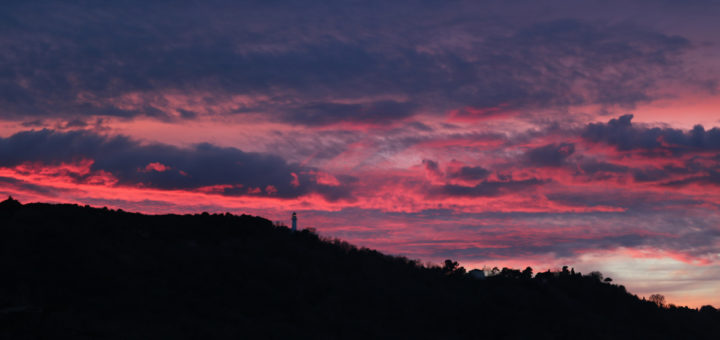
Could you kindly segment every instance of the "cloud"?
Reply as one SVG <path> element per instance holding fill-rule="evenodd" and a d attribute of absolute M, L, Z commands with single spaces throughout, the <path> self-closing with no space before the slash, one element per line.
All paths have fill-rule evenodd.
<path fill-rule="evenodd" d="M 558 167 L 564 165 L 568 157 L 570 157 L 575 151 L 575 145 L 571 143 L 562 143 L 558 144 L 550 144 L 528 150 L 525 154 L 525 160 L 529 165 L 545 167 Z"/>
<path fill-rule="evenodd" d="M 606 174 L 623 174 L 629 172 L 630 167 L 622 165 L 615 164 L 610 162 L 600 161 L 593 159 L 588 159 L 582 161 L 578 163 L 578 168 L 582 173 L 587 175 Z"/>
<path fill-rule="evenodd" d="M 636 126 L 632 124 L 633 114 L 628 114 L 611 120 L 606 123 L 592 123 L 587 125 L 582 133 L 584 139 L 591 142 L 608 144 L 620 151 L 629 151 L 638 150 L 647 155 L 676 155 L 704 151 L 720 151 L 720 129 L 716 128 L 706 131 L 703 126 L 697 125 L 691 130 L 687 131 L 671 128 Z"/>
<path fill-rule="evenodd" d="M 714 228 L 719 216 L 715 213 L 705 216 L 695 216 L 692 210 L 697 208 L 703 203 L 698 201 L 689 202 L 690 210 L 682 211 L 672 210 L 675 204 L 685 204 L 681 201 L 662 202 L 650 196 L 644 197 L 630 195 L 613 202 L 611 197 L 600 197 L 596 195 L 568 193 L 555 197 L 561 200 L 589 200 L 600 199 L 596 205 L 631 203 L 633 199 L 651 199 L 651 201 L 624 211 L 581 213 L 535 213 L 513 212 L 465 213 L 459 214 L 451 209 L 434 209 L 410 213 L 400 212 L 392 213 L 367 209 L 345 209 L 341 211 L 312 212 L 311 215 L 336 216 L 335 220 L 320 219 L 333 234 L 362 240 L 366 243 L 392 249 L 394 253 L 407 254 L 440 260 L 450 257 L 463 259 L 467 261 L 482 260 L 495 264 L 499 261 L 514 260 L 526 265 L 527 261 L 541 259 L 562 262 L 584 253 L 602 250 L 617 250 L 624 247 L 650 250 L 658 253 L 671 252 L 684 256 L 687 261 L 699 261 L 708 256 L 712 257 L 717 250 L 715 243 L 720 235 Z M 379 228 L 348 227 L 342 223 L 346 218 L 354 221 L 363 220 L 368 221 L 368 225 L 407 225 L 413 227 L 392 230 L 395 241 L 388 242 L 388 229 Z M 653 202 L 657 203 L 654 211 L 651 215 Z"/>
<path fill-rule="evenodd" d="M 709 170 L 706 174 L 693 176 L 684 179 L 674 180 L 668 181 L 662 184 L 666 186 L 682 186 L 690 184 L 698 184 L 707 185 L 720 186 L 720 171 L 714 170 Z"/>
<path fill-rule="evenodd" d="M 215 188 L 215 192 L 226 195 L 258 195 L 291 198 L 315 192 L 329 200 L 350 199 L 349 186 L 341 185 L 332 186 L 318 183 L 311 174 L 315 169 L 287 162 L 278 156 L 260 153 L 244 152 L 236 148 L 220 147 L 207 143 L 196 144 L 186 149 L 159 143 L 144 144 L 124 136 L 106 136 L 83 130 L 62 132 L 46 130 L 21 132 L 0 140 L 0 166 L 9 168 L 28 163 L 39 163 L 45 165 L 57 165 L 88 160 L 92 161 L 87 170 L 73 173 L 74 179 L 81 182 L 100 172 L 109 174 L 116 180 L 118 185 L 140 186 L 163 189 L 190 189 Z M 346 185 L 352 182 L 352 177 L 340 177 Z"/>
<path fill-rule="evenodd" d="M 448 170 L 447 178 L 452 179 L 458 179 L 466 181 L 475 181 L 484 179 L 488 177 L 491 173 L 490 171 L 482 167 L 478 166 L 463 166 L 459 168 L 452 170 Z"/>
<path fill-rule="evenodd" d="M 68 192 L 68 190 L 48 187 L 27 182 L 11 177 L 0 176 L 0 184 L 2 184 L 2 188 L 0 191 L 3 195 L 10 195 L 16 192 L 27 192 L 33 194 L 41 195 L 43 197 L 47 197 L 54 198 Z"/>
<path fill-rule="evenodd" d="M 196 119 L 200 115 L 234 115 L 259 112 L 268 120 L 319 127 L 342 122 L 372 124 L 405 119 L 421 112 L 439 115 L 451 111 L 483 117 L 524 108 L 544 108 L 592 104 L 629 106 L 656 98 L 655 90 L 670 73 L 680 82 L 698 82 L 688 71 L 676 72 L 683 64 L 681 55 L 692 47 L 688 39 L 630 26 L 591 24 L 580 19 L 548 20 L 497 20 L 492 4 L 434 4 L 422 1 L 412 5 L 377 2 L 375 6 L 363 6 L 342 2 L 329 6 L 311 2 L 299 9 L 290 2 L 248 4 L 228 1 L 197 4 L 156 2 L 76 3 L 60 7 L 48 2 L 10 3 L 1 15 L 4 27 L 0 34 L 4 44 L 0 62 L 5 67 L 0 82 L 0 114 L 6 118 L 35 120 L 46 117 L 113 116 L 128 118 L 141 116 L 164 120 Z M 433 25 L 455 21 L 456 25 Z M 689 74 L 679 80 L 677 74 Z M 378 11 L 389 16 L 375 16 Z M 478 20 L 464 20 L 469 15 Z"/>
<path fill-rule="evenodd" d="M 520 180 L 496 181 L 484 181 L 474 186 L 468 186 L 449 184 L 438 186 L 433 186 L 429 191 L 430 196 L 438 197 L 495 197 L 507 194 L 520 193 L 526 193 L 539 186 L 548 182 L 535 178 Z"/>
<path fill-rule="evenodd" d="M 579 165 L 584 170 L 601 170 L 614 173 L 630 173 L 635 183 L 653 183 L 667 187 L 681 187 L 693 184 L 720 185 L 720 156 L 720 129 L 714 128 L 707 130 L 699 124 L 689 130 L 684 130 L 666 127 L 655 127 L 632 124 L 633 115 L 625 115 L 610 120 L 606 123 L 589 123 L 582 132 L 581 137 L 588 142 L 609 145 L 626 155 L 624 162 L 629 165 L 612 165 L 608 163 L 596 163 L 589 167 L 587 163 Z M 653 163 L 633 161 L 635 157 L 649 157 Z"/>
<path fill-rule="evenodd" d="M 426 177 L 434 184 L 441 184 L 460 181 L 466 183 L 477 183 L 478 181 L 486 179 L 492 173 L 491 171 L 479 166 L 459 166 L 456 164 L 452 164 L 446 167 L 445 172 L 441 171 L 439 162 L 427 159 L 424 159 L 422 162 L 425 172 Z"/>
<path fill-rule="evenodd" d="M 288 122 L 311 126 L 320 126 L 343 122 L 377 125 L 389 121 L 397 120 L 409 117 L 413 115 L 417 105 L 412 103 L 404 103 L 393 101 L 380 101 L 371 103 L 351 104 L 327 103 L 309 103 L 295 109 L 291 109 L 286 116 Z"/>
<path fill-rule="evenodd" d="M 703 205 L 701 204 L 705 203 L 701 200 L 677 194 L 667 194 L 663 197 L 659 197 L 655 194 L 650 192 L 637 191 L 633 191 L 625 189 L 607 189 L 588 192 L 589 191 L 579 192 L 570 190 L 553 192 L 544 194 L 549 200 L 570 206 L 583 207 L 591 207 L 604 206 L 621 208 L 626 211 L 649 211 L 661 209 L 666 209 L 679 206 L 688 207 Z"/>

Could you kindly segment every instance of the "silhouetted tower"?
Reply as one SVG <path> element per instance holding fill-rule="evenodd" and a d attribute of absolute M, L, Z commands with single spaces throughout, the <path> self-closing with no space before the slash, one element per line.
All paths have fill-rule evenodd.
<path fill-rule="evenodd" d="M 297 216 L 295 212 L 293 212 L 292 217 L 292 229 L 291 229 L 293 232 L 296 231 L 297 227 Z"/>

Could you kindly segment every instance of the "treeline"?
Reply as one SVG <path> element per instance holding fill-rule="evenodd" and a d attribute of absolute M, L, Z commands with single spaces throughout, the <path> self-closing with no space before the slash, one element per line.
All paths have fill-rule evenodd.
<path fill-rule="evenodd" d="M 672 338 L 715 339 L 720 332 L 720 314 L 711 307 L 698 310 L 666 306 L 640 299 L 596 273 L 583 275 L 567 268 L 556 272 L 533 273 L 531 267 L 523 270 L 508 268 L 469 273 L 452 260 L 436 266 L 351 245 L 343 241 L 323 239 L 309 229 L 295 232 L 259 217 L 232 214 L 146 215 L 71 205 L 25 204 L 5 200 L 0 207 L 0 339 L 74 338 L 79 339 L 245 339 L 249 338 L 270 339 L 302 338 L 309 339 L 615 339 Z"/>

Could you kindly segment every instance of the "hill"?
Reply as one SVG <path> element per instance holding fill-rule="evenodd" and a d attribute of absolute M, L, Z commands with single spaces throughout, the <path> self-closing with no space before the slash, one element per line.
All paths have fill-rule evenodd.
<path fill-rule="evenodd" d="M 295 232 L 259 217 L 224 214 L 148 215 L 73 205 L 24 204 L 10 200 L 0 203 L 0 339 L 284 339 L 291 338 L 324 339 L 606 339 L 660 339 L 716 339 L 720 331 L 720 313 L 709 306 L 701 311 L 685 308 L 663 308 L 628 293 L 624 287 L 603 282 L 596 275 L 585 276 L 567 271 L 535 274 L 508 269 L 482 280 L 474 279 L 450 260 L 443 266 L 424 266 L 407 258 L 389 256 L 337 240 L 327 240 L 308 230 Z"/>

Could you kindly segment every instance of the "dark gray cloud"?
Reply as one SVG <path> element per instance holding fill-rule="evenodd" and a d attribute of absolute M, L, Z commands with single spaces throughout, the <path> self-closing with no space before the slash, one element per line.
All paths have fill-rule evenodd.
<path fill-rule="evenodd" d="M 684 166 L 671 165 L 665 165 L 658 167 L 651 167 L 637 168 L 632 170 L 633 179 L 637 182 L 654 182 L 671 180 L 688 176 L 694 176 L 703 173 L 705 173 L 713 168 L 717 168 L 717 164 L 713 165 L 707 162 L 699 163 L 692 159 L 684 162 Z"/>
<path fill-rule="evenodd" d="M 444 176 L 443 172 L 440 170 L 439 163 L 436 161 L 431 160 L 427 159 L 423 159 L 425 160 L 422 160 L 422 164 L 425 168 L 426 174 L 432 180 L 442 179 Z"/>
<path fill-rule="evenodd" d="M 473 166 L 464 166 L 452 171 L 448 170 L 447 177 L 450 179 L 459 179 L 468 181 L 472 181 L 481 180 L 487 178 L 492 172 L 480 166 L 471 167 Z"/>
<path fill-rule="evenodd" d="M 684 130 L 666 127 L 655 127 L 632 123 L 633 115 L 627 114 L 610 120 L 606 123 L 592 123 L 585 126 L 580 135 L 585 141 L 609 145 L 622 152 L 633 152 L 642 157 L 649 157 L 657 159 L 657 165 L 628 166 L 614 164 L 610 162 L 580 158 L 577 164 L 578 174 L 591 175 L 595 180 L 628 174 L 637 183 L 654 183 L 666 186 L 682 186 L 690 184 L 699 184 L 720 185 L 720 131 L 717 127 L 707 130 L 700 124 L 689 130 Z"/>
<path fill-rule="evenodd" d="M 692 176 L 686 178 L 675 180 L 670 180 L 662 184 L 668 186 L 682 186 L 690 184 L 698 184 L 707 185 L 720 186 L 720 171 L 716 170 L 708 170 L 705 174 L 701 174 Z"/>
<path fill-rule="evenodd" d="M 620 174 L 627 173 L 630 169 L 629 167 L 608 162 L 591 159 L 587 159 L 582 161 L 577 164 L 578 168 L 582 173 L 587 175 L 606 174 Z"/>
<path fill-rule="evenodd" d="M 531 178 L 522 180 L 513 180 L 511 174 L 504 176 L 500 174 L 496 174 L 499 180 L 488 179 L 491 171 L 481 167 L 464 166 L 456 169 L 451 167 L 447 168 L 445 172 L 442 171 L 438 162 L 427 159 L 423 159 L 422 163 L 428 176 L 435 183 L 435 181 L 441 181 L 445 184 L 434 184 L 426 188 L 426 194 L 430 197 L 493 197 L 522 192 L 528 192 L 539 186 L 548 182 L 548 181 L 535 178 Z M 465 181 L 474 182 L 475 185 L 459 184 L 448 182 L 448 180 L 459 179 Z"/>
<path fill-rule="evenodd" d="M 671 128 L 636 126 L 632 124 L 633 115 L 629 114 L 611 120 L 606 123 L 592 123 L 587 125 L 582 134 L 583 139 L 591 142 L 608 144 L 614 146 L 621 151 L 639 150 L 648 155 L 656 155 L 681 154 L 702 151 L 720 151 L 720 130 L 716 127 L 706 131 L 703 126 L 697 125 L 691 130 L 687 131 Z"/>
<path fill-rule="evenodd" d="M 622 208 L 633 211 L 638 211 L 642 210 L 646 211 L 666 209 L 679 206 L 689 207 L 698 206 L 707 203 L 701 200 L 681 196 L 683 195 L 660 197 L 654 193 L 642 192 L 635 192 L 627 190 L 610 190 L 603 192 L 574 192 L 570 191 L 549 193 L 544 195 L 550 200 L 564 205 L 576 207 L 596 207 L 600 206 Z"/>
<path fill-rule="evenodd" d="M 338 177 L 343 182 L 339 187 L 317 184 L 312 174 L 315 169 L 287 162 L 278 156 L 268 154 L 245 152 L 235 148 L 221 147 L 206 143 L 197 144 L 189 148 L 181 148 L 160 143 L 144 144 L 124 136 L 110 137 L 83 130 L 61 132 L 46 130 L 21 132 L 0 140 L 0 166 L 11 167 L 27 162 L 38 162 L 49 165 L 55 165 L 87 159 L 93 160 L 89 174 L 74 174 L 76 181 L 83 181 L 101 171 L 112 174 L 120 185 L 141 186 L 164 189 L 194 189 L 212 186 L 229 185 L 218 189 L 220 193 L 228 195 L 262 195 L 282 197 L 295 197 L 315 191 L 330 200 L 350 199 L 349 185 L 355 180 L 350 177 Z"/>
<path fill-rule="evenodd" d="M 528 150 L 525 154 L 525 160 L 529 165 L 545 167 L 558 167 L 564 165 L 568 157 L 569 157 L 575 152 L 575 145 L 571 143 L 561 143 L 557 144 L 550 144 Z"/>
<path fill-rule="evenodd" d="M 442 171 L 438 162 L 433 160 L 425 159 L 421 162 L 427 174 L 437 180 L 451 180 L 474 181 L 485 180 L 492 172 L 489 170 L 479 166 L 463 166 L 458 168 L 454 167 L 446 167 L 445 173 Z"/>
<path fill-rule="evenodd" d="M 422 160 L 422 164 L 424 165 L 426 170 L 437 174 L 441 174 L 442 173 L 440 169 L 439 168 L 439 163 L 436 161 L 431 160 L 427 159 L 423 159 L 425 160 Z"/>
<path fill-rule="evenodd" d="M 311 126 L 317 126 L 328 125 L 339 122 L 371 124 L 382 124 L 388 121 L 401 119 L 409 117 L 413 115 L 417 105 L 412 103 L 404 103 L 392 101 L 380 101 L 369 103 L 360 104 L 314 103 L 306 104 L 290 111 L 286 117 L 289 122 L 294 123 L 298 123 Z"/>
<path fill-rule="evenodd" d="M 419 112 L 438 112 L 466 107 L 489 108 L 550 107 L 580 104 L 613 104 L 628 105 L 653 99 L 653 89 L 671 73 L 676 81 L 690 81 L 695 78 L 678 79 L 682 53 L 690 49 L 690 42 L 684 38 L 630 26 L 595 25 L 579 19 L 538 21 L 533 17 L 501 21 L 504 9 L 477 2 L 432 2 L 426 1 L 354 3 L 350 1 L 297 3 L 291 2 L 177 1 L 72 2 L 8 2 L 0 15 L 3 50 L 0 54 L 0 103 L 4 117 L 102 115 L 132 117 L 140 115 L 163 119 L 193 119 L 198 113 L 171 103 L 162 94 L 186 95 L 216 114 L 262 112 L 270 119 L 310 125 L 326 125 L 344 121 L 375 123 L 408 117 Z M 211 108 L 235 95 L 266 98 L 262 101 L 244 104 L 228 112 Z M 123 95 L 144 94 L 138 102 L 123 102 Z M 350 98 L 354 104 L 336 104 Z M 406 98 L 401 102 L 382 98 Z"/>
<path fill-rule="evenodd" d="M 543 184 L 547 183 L 547 181 L 531 178 L 532 179 L 520 180 L 496 181 L 484 181 L 474 186 L 466 186 L 450 184 L 446 184 L 441 186 L 433 186 L 429 191 L 429 196 L 439 196 L 478 197 L 495 197 L 507 194 L 518 193 L 526 193 Z"/>

